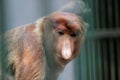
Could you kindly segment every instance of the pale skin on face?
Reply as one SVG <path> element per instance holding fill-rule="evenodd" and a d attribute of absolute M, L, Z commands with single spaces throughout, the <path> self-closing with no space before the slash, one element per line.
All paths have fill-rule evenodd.
<path fill-rule="evenodd" d="M 72 49 L 70 45 L 70 41 L 69 40 L 65 40 L 63 44 L 62 51 L 62 56 L 65 60 L 69 59 L 72 55 Z"/>

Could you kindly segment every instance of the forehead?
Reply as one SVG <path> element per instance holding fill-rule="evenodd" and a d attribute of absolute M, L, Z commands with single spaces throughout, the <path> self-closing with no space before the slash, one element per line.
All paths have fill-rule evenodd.
<path fill-rule="evenodd" d="M 80 17 L 76 15 L 71 13 L 61 12 L 55 12 L 57 13 L 52 13 L 54 14 L 50 15 L 50 18 L 57 27 L 57 28 L 60 27 L 58 28 L 63 28 L 66 29 L 64 28 L 69 29 L 69 28 L 76 29 L 80 29 L 82 27 L 83 23 Z M 62 25 L 60 26 L 58 26 L 58 25 Z"/>

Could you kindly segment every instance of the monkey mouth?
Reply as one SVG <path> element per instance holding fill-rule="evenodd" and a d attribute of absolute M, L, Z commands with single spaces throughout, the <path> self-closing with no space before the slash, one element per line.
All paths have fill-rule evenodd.
<path fill-rule="evenodd" d="M 67 60 L 63 58 L 60 58 L 60 62 L 64 64 L 65 65 L 71 61 L 69 60 Z"/>
<path fill-rule="evenodd" d="M 59 58 L 60 62 L 64 64 L 66 64 L 70 62 L 72 58 L 71 57 L 68 59 L 64 59 L 66 58 L 62 57 L 62 54 Z"/>

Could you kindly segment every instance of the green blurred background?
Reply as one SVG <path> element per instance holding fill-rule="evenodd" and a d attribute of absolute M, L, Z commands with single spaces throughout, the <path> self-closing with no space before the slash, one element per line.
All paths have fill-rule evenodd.
<path fill-rule="evenodd" d="M 60 77 L 59 80 L 120 80 L 120 1 L 118 0 L 82 0 L 86 3 L 87 3 L 91 10 L 91 12 L 83 17 L 84 19 L 89 25 L 90 26 L 86 36 L 86 39 L 82 48 L 81 51 L 80 55 L 78 56 L 76 60 L 75 60 L 66 66 L 65 71 Z M 1 33 L 14 27 L 17 26 L 29 23 L 36 21 L 39 17 L 44 16 L 56 10 L 69 1 L 70 0 L 0 0 L 0 33 Z M 4 56 L 4 55 L 0 56 L 0 60 L 1 62 Z M 1 45 L 3 41 L 1 39 L 0 45 Z"/>

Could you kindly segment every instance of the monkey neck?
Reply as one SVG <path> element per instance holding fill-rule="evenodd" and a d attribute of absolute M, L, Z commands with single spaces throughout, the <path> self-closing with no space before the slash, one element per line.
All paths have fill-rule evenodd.
<path fill-rule="evenodd" d="M 58 77 L 60 72 L 63 70 L 59 69 L 59 67 L 55 66 L 54 67 L 52 66 L 53 67 L 49 66 L 49 65 L 50 64 L 46 65 L 46 73 L 45 80 L 57 80 Z"/>
<path fill-rule="evenodd" d="M 48 52 L 46 53 L 46 76 L 45 76 L 45 80 L 57 80 L 57 77 L 59 76 L 59 74 L 63 70 L 63 67 L 62 67 L 58 65 L 58 62 L 57 63 L 53 55 L 50 55 L 51 53 Z M 52 52 L 52 51 L 51 51 Z M 53 53 L 52 54 L 53 54 Z"/>
<path fill-rule="evenodd" d="M 46 73 L 45 80 L 57 80 L 57 79 L 59 72 L 51 69 L 46 69 Z"/>

